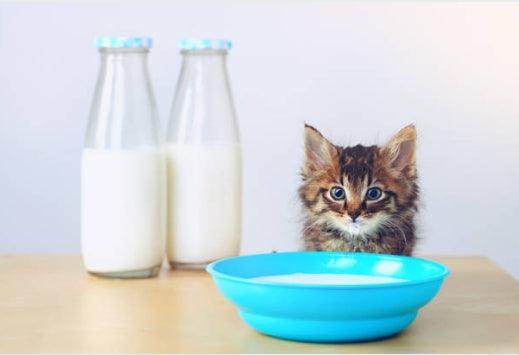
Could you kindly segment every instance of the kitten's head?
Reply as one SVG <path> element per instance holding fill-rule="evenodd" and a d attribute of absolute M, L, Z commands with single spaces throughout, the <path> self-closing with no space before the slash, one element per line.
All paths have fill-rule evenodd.
<path fill-rule="evenodd" d="M 333 145 L 321 133 L 311 126 L 305 125 L 305 159 L 302 173 L 303 183 L 299 191 L 307 218 L 307 227 L 319 228 L 352 240 L 368 238 L 379 235 L 384 228 L 397 228 L 408 219 L 413 217 L 416 207 L 417 194 L 415 157 L 416 131 L 414 126 L 410 125 L 402 129 L 383 146 L 364 146 L 342 147 Z"/>

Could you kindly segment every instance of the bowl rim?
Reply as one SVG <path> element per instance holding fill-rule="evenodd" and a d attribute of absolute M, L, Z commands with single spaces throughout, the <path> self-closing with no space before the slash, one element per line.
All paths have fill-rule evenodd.
<path fill-rule="evenodd" d="M 422 284 L 444 279 L 452 272 L 448 267 L 438 262 L 419 257 L 415 257 L 398 255 L 358 252 L 317 251 L 296 251 L 294 252 L 287 252 L 265 253 L 242 255 L 219 259 L 207 265 L 206 270 L 214 279 L 218 278 L 231 281 L 248 284 L 275 287 L 315 288 L 352 289 L 363 288 L 387 288 Z M 305 254 L 338 255 L 353 256 L 363 258 L 379 258 L 383 260 L 400 260 L 410 259 L 417 260 L 423 263 L 436 266 L 441 270 L 439 274 L 418 280 L 407 280 L 384 283 L 362 284 L 321 284 L 295 283 L 272 281 L 256 280 L 252 278 L 240 277 L 231 275 L 215 270 L 215 266 L 219 263 L 238 258 L 266 255 L 272 254 L 282 255 L 291 254 Z"/>

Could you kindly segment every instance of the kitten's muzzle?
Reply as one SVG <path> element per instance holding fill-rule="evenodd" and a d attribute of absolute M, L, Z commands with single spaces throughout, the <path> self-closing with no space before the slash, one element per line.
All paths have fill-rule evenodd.
<path fill-rule="evenodd" d="M 355 222 L 358 217 L 359 217 L 361 213 L 360 209 L 357 209 L 353 210 L 348 210 L 348 214 L 351 218 L 352 222 Z"/>

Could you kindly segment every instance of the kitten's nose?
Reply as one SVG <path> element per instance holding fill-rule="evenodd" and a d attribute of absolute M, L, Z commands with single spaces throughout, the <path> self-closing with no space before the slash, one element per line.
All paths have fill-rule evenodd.
<path fill-rule="evenodd" d="M 354 222 L 355 222 L 357 218 L 360 214 L 361 213 L 359 209 L 354 209 L 356 210 L 348 210 L 348 214 L 351 218 L 353 223 Z"/>

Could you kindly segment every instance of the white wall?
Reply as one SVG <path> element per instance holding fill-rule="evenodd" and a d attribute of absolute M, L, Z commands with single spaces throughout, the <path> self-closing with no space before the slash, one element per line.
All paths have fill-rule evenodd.
<path fill-rule="evenodd" d="M 296 193 L 302 150 L 302 129 L 304 120 L 316 126 L 338 143 L 381 143 L 404 124 L 415 122 L 419 131 L 419 170 L 423 195 L 420 254 L 486 254 L 519 278 L 519 172 L 517 131 L 519 126 L 519 4 L 447 3 L 377 3 L 289 1 L 265 2 L 187 2 L 143 3 L 0 3 L 0 252 L 79 252 L 79 162 L 84 129 L 99 60 L 92 39 L 99 34 L 144 34 L 153 36 L 157 43 L 151 54 L 151 71 L 163 123 L 167 116 L 180 63 L 175 44 L 178 38 L 186 36 L 230 37 L 235 43 L 229 65 L 241 127 L 245 162 L 244 221 L 244 253 L 297 248 L 299 225 L 299 206 Z"/>

